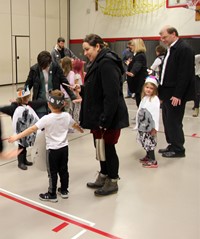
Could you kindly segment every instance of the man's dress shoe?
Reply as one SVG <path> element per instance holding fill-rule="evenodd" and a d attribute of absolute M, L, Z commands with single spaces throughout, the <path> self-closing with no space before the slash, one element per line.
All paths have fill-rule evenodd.
<path fill-rule="evenodd" d="M 183 152 L 177 152 L 179 153 L 172 151 L 168 151 L 163 153 L 162 152 L 162 157 L 173 158 L 178 158 L 185 157 L 185 153 Z"/>
<path fill-rule="evenodd" d="M 158 153 L 162 153 L 160 154 L 165 153 L 171 151 L 169 146 L 167 146 L 167 147 L 163 149 L 159 149 L 158 152 Z"/>

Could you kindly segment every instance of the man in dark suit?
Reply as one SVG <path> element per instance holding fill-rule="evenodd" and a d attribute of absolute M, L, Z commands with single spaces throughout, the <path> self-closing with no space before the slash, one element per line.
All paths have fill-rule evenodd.
<path fill-rule="evenodd" d="M 164 149 L 160 149 L 159 152 L 164 157 L 172 158 L 177 157 L 185 157 L 185 151 L 184 144 L 185 140 L 182 121 L 184 116 L 186 102 L 192 100 L 195 94 L 194 87 L 194 78 L 195 74 L 194 67 L 194 53 L 190 46 L 186 44 L 183 40 L 179 38 L 177 30 L 173 27 L 169 26 L 165 26 L 160 32 L 161 40 L 168 48 L 167 54 L 164 59 L 162 68 L 161 75 L 159 91 L 159 96 L 162 102 L 162 113 L 165 135 L 168 146 Z"/>

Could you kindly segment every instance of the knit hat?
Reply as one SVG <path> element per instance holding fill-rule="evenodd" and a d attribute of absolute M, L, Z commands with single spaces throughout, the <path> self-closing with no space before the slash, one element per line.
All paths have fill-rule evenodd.
<path fill-rule="evenodd" d="M 50 93 L 48 98 L 48 102 L 54 107 L 57 108 L 61 108 L 63 107 L 65 102 L 64 99 L 64 94 L 61 96 L 54 96 L 50 94 L 52 93 Z"/>
<path fill-rule="evenodd" d="M 154 76 L 151 75 L 147 77 L 145 81 L 145 83 L 153 83 L 157 88 L 159 84 L 157 78 Z"/>
<path fill-rule="evenodd" d="M 17 93 L 17 98 L 22 98 L 26 96 L 30 95 L 30 91 L 28 86 L 24 89 L 18 90 Z"/>

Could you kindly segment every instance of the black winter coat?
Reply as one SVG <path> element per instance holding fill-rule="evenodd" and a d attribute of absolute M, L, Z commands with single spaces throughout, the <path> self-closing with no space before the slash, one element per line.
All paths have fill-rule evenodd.
<path fill-rule="evenodd" d="M 31 90 L 33 86 L 33 95 L 32 99 L 34 100 L 38 100 L 39 93 L 42 86 L 42 83 L 40 79 L 40 70 L 38 64 L 36 64 L 30 68 L 30 71 L 27 80 L 25 84 L 25 88 L 28 84 L 30 90 Z M 51 64 L 50 70 L 50 74 L 52 74 L 52 80 L 53 90 L 57 90 L 56 89 L 60 90 L 60 86 L 63 82 L 64 83 L 69 85 L 69 83 L 65 76 L 64 75 L 62 70 L 59 65 L 53 62 Z M 76 97 L 72 91 L 66 86 L 64 85 L 62 85 L 72 100 L 76 99 Z"/>
<path fill-rule="evenodd" d="M 148 75 L 147 70 L 147 62 L 145 53 L 141 52 L 137 52 L 135 56 L 133 56 L 132 60 L 129 65 L 127 70 L 128 72 L 132 72 L 134 75 L 134 77 L 127 76 L 127 81 L 129 90 L 133 93 L 141 93 L 143 85 L 145 81 L 145 79 Z"/>
<path fill-rule="evenodd" d="M 102 49 L 94 61 L 90 66 L 84 80 L 84 85 L 81 94 L 83 99 L 81 108 L 80 119 L 80 123 L 83 128 L 92 129 L 98 129 L 101 127 L 108 129 L 120 129 L 129 126 L 128 117 L 128 112 L 123 95 L 122 88 L 122 75 L 124 71 L 122 64 L 122 60 L 113 52 L 108 49 Z"/>

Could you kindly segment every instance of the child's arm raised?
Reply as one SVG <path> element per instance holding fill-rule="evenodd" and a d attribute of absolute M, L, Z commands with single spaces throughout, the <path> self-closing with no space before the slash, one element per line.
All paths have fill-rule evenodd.
<path fill-rule="evenodd" d="M 37 131 L 38 129 L 36 125 L 34 125 L 28 128 L 22 132 L 16 135 L 11 136 L 8 138 L 8 142 L 10 143 L 14 143 L 13 142 L 25 137 L 31 134 L 32 133 Z"/>

